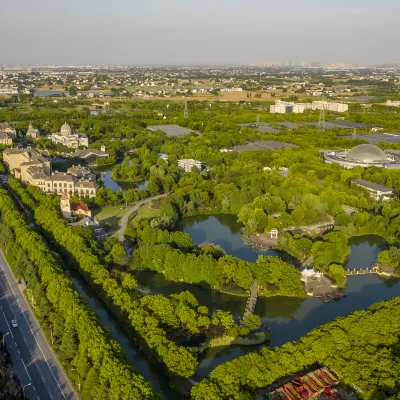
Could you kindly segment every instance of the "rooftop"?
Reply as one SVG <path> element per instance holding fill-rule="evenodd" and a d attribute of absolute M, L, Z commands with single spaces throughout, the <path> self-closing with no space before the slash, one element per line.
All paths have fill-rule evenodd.
<path fill-rule="evenodd" d="M 167 124 L 165 125 L 151 125 L 147 127 L 149 130 L 154 131 L 161 130 L 166 136 L 171 137 L 175 137 L 184 136 L 189 134 L 193 132 L 192 130 L 178 125 L 172 124 Z"/>
<path fill-rule="evenodd" d="M 88 157 L 91 155 L 95 155 L 99 157 L 107 157 L 110 155 L 106 153 L 96 149 L 85 149 L 83 150 L 78 150 L 73 153 L 73 156 L 79 158 L 83 158 L 83 159 Z"/>
<path fill-rule="evenodd" d="M 284 142 L 275 141 L 271 140 L 258 140 L 260 141 L 251 142 L 243 145 L 239 145 L 233 146 L 232 150 L 240 152 L 251 151 L 271 150 L 275 150 L 287 148 L 297 148 L 298 146 L 296 145 Z"/>
<path fill-rule="evenodd" d="M 394 191 L 394 190 L 385 186 L 372 182 L 362 179 L 352 179 L 351 182 L 363 187 L 377 191 L 391 193 L 395 192 Z"/>

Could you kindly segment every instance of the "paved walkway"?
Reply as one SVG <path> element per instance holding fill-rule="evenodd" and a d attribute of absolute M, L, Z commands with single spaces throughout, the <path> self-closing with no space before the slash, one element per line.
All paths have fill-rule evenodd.
<path fill-rule="evenodd" d="M 119 222 L 118 239 L 121 243 L 123 243 L 125 239 L 124 234 L 129 220 L 129 216 L 134 212 L 138 210 L 141 206 L 154 200 L 155 200 L 166 197 L 172 192 L 170 192 L 160 195 L 159 195 L 142 200 L 138 202 L 129 209 L 121 218 Z"/>

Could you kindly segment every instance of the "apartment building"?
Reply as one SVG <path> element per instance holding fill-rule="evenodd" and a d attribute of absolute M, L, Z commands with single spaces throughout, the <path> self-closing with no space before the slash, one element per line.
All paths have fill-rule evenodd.
<path fill-rule="evenodd" d="M 87 178 L 80 177 L 69 173 L 52 172 L 50 158 L 48 154 L 44 153 L 40 153 L 29 147 L 25 149 L 8 148 L 3 153 L 3 161 L 14 175 L 25 183 L 34 186 L 47 193 L 52 193 L 60 195 L 65 193 L 71 195 L 75 194 L 81 197 L 95 197 L 97 189 L 96 181 L 94 174 Z"/>
<path fill-rule="evenodd" d="M 13 141 L 13 140 L 7 133 L 3 132 L 0 131 L 0 145 L 5 145 L 3 146 L 12 145 Z"/>

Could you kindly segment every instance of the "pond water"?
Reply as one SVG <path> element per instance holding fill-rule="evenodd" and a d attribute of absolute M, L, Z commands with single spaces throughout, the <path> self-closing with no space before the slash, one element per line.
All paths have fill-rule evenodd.
<path fill-rule="evenodd" d="M 346 290 L 347 296 L 339 301 L 332 301 L 326 304 L 319 299 L 308 298 L 302 299 L 283 297 L 259 298 L 257 304 L 255 312 L 271 330 L 271 346 L 278 346 L 290 341 L 297 340 L 311 330 L 339 316 L 344 316 L 358 309 L 365 309 L 374 303 L 400 295 L 400 280 L 380 278 L 376 275 L 349 276 Z M 260 254 L 275 255 L 281 255 L 274 251 L 259 251 L 248 247 L 242 240 L 240 236 L 241 225 L 236 222 L 236 216 L 227 215 L 191 217 L 183 219 L 179 226 L 184 232 L 191 234 L 196 243 L 212 242 L 218 244 L 228 253 L 250 261 L 255 261 Z M 168 282 L 163 275 L 147 271 L 135 273 L 139 284 L 147 290 L 165 294 L 176 293 L 185 290 L 189 290 L 194 294 L 201 304 L 207 306 L 210 310 L 223 309 L 241 317 L 245 308 L 246 298 L 215 292 L 205 288 L 183 283 Z M 345 268 L 358 268 L 372 265 L 376 262 L 378 253 L 386 246 L 382 238 L 375 236 L 354 237 L 349 242 L 351 253 L 346 261 Z M 202 354 L 197 373 L 203 377 L 218 365 L 249 352 L 255 351 L 262 346 L 232 346 L 209 349 Z"/>
<path fill-rule="evenodd" d="M 244 226 L 237 222 L 237 217 L 234 215 L 216 215 L 212 216 L 202 215 L 201 216 L 187 217 L 180 221 L 177 228 L 191 235 L 195 243 L 199 244 L 206 243 L 212 243 L 220 245 L 223 250 L 228 254 L 241 258 L 247 261 L 256 261 L 259 255 L 267 255 L 284 257 L 283 253 L 275 250 L 259 250 L 249 247 L 243 240 L 241 236 L 241 230 Z"/>
<path fill-rule="evenodd" d="M 97 167 L 93 169 L 96 173 L 100 175 L 100 178 L 103 183 L 105 187 L 109 188 L 115 192 L 122 189 L 123 193 L 132 188 L 135 189 L 137 188 L 141 190 L 145 190 L 148 180 L 139 181 L 135 182 L 118 182 L 112 179 L 112 167 L 106 166 L 108 167 Z"/>

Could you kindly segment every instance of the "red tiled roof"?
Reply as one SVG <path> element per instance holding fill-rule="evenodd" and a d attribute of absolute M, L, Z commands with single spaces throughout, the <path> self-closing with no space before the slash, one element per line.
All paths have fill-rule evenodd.
<path fill-rule="evenodd" d="M 71 203 L 71 210 L 75 211 L 75 212 L 81 209 L 86 212 L 88 212 L 90 211 L 88 207 L 85 203 L 81 202 L 79 203 Z"/>

